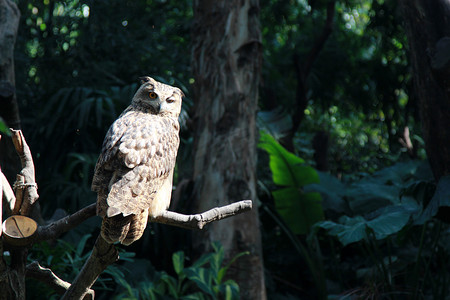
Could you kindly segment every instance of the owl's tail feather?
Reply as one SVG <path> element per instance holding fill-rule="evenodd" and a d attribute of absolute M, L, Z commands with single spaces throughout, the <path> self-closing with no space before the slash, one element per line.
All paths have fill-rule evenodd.
<path fill-rule="evenodd" d="M 129 245 L 140 238 L 141 238 L 146 227 L 148 216 L 148 210 L 146 210 L 136 215 L 132 214 L 125 217 L 122 214 L 111 217 L 104 217 L 102 222 L 101 233 L 102 237 L 109 243 L 119 242 L 125 245 Z"/>
<path fill-rule="evenodd" d="M 121 243 L 125 245 L 129 245 L 135 241 L 141 238 L 143 234 L 147 224 L 148 216 L 148 209 L 143 211 L 140 214 L 136 215 L 131 215 L 134 216 L 134 217 L 130 223 L 129 229 L 126 236 L 121 242 Z"/>

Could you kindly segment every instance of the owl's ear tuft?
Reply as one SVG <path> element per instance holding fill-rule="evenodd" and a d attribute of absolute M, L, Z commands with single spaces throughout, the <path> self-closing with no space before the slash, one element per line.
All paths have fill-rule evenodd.
<path fill-rule="evenodd" d="M 148 76 L 142 76 L 144 77 L 139 77 L 140 83 L 143 84 L 152 80 L 152 78 Z"/>

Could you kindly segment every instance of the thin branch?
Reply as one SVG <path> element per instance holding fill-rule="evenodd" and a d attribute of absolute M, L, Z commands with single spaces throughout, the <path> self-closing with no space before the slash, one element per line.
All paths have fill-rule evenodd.
<path fill-rule="evenodd" d="M 46 226 L 39 227 L 35 241 L 36 242 L 52 239 L 56 239 L 58 237 L 62 234 L 70 230 L 86 220 L 91 217 L 96 216 L 96 205 L 95 203 L 81 209 L 75 213 L 71 215 L 65 217 L 53 222 Z"/>
<path fill-rule="evenodd" d="M 214 208 L 205 212 L 198 214 L 190 215 L 186 215 L 170 211 L 166 211 L 161 215 L 157 217 L 151 219 L 150 221 L 179 227 L 187 229 L 201 229 L 207 224 L 211 222 L 223 219 L 248 211 L 252 209 L 252 200 L 243 200 L 241 201 L 224 206 Z"/>
<path fill-rule="evenodd" d="M 407 149 L 409 155 L 412 159 L 417 158 L 417 152 L 411 140 L 410 135 L 410 131 L 408 126 L 406 126 L 404 127 L 403 136 L 399 138 L 399 141 L 401 145 Z"/>
<path fill-rule="evenodd" d="M 33 278 L 42 282 L 46 284 L 53 289 L 57 293 L 61 295 L 65 293 L 69 288 L 71 284 L 61 279 L 53 273 L 51 269 L 42 267 L 36 260 L 26 266 L 26 277 Z M 95 292 L 90 288 L 87 293 L 83 299 L 88 300 L 94 299 Z"/>
<path fill-rule="evenodd" d="M 241 201 L 224 206 L 215 208 L 199 214 L 190 215 L 186 215 L 170 211 L 166 211 L 161 215 L 149 221 L 174 226 L 175 226 L 187 229 L 201 229 L 208 223 L 226 218 L 248 211 L 252 209 L 252 200 L 243 200 Z M 56 239 L 62 234 L 70 230 L 91 217 L 95 216 L 96 212 L 96 205 L 95 203 L 85 207 L 73 214 L 53 222 L 46 226 L 40 226 L 35 239 L 34 242 L 38 242 L 51 239 Z"/>

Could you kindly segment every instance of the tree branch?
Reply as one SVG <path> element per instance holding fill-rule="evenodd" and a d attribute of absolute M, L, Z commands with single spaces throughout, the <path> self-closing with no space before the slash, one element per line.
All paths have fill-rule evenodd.
<path fill-rule="evenodd" d="M 55 239 L 64 233 L 77 226 L 89 218 L 96 215 L 96 205 L 95 203 L 81 209 L 75 213 L 53 222 L 46 226 L 39 227 L 35 241 L 38 242 L 51 239 Z"/>
<path fill-rule="evenodd" d="M 21 161 L 22 167 L 21 173 L 17 175 L 17 179 L 14 185 L 16 196 L 16 201 L 13 213 L 14 214 L 28 215 L 29 210 L 39 197 L 37 190 L 37 185 L 35 181 L 35 170 L 30 149 L 26 142 L 21 130 L 15 130 L 11 129 L 13 142 L 17 153 Z"/>
<path fill-rule="evenodd" d="M 92 253 L 70 287 L 63 295 L 62 300 L 73 299 L 82 299 L 88 292 L 101 273 L 111 264 L 118 260 L 118 252 L 114 245 L 108 243 L 99 235 L 94 246 Z"/>
<path fill-rule="evenodd" d="M 85 296 L 87 292 L 92 286 L 99 276 L 107 267 L 118 259 L 118 253 L 113 244 L 109 244 L 99 235 L 96 241 L 93 252 L 85 263 L 82 269 L 70 287 L 61 299 L 80 299 Z M 201 229 L 208 223 L 230 217 L 252 209 L 252 200 L 245 200 L 220 207 L 214 208 L 203 213 L 192 215 L 186 215 L 168 211 L 164 212 L 162 215 L 152 219 L 149 221 L 190 229 Z M 70 228 L 74 226 L 69 223 L 77 221 L 81 222 L 83 218 L 95 213 L 95 203 L 83 209 L 84 213 L 79 212 L 55 222 L 49 225 L 47 229 L 48 233 L 42 234 L 42 237 L 49 237 L 53 236 L 51 232 L 56 230 L 56 228 Z"/>
<path fill-rule="evenodd" d="M 67 291 L 71 285 L 67 282 L 61 279 L 54 274 L 51 269 L 42 267 L 36 260 L 26 266 L 26 275 L 27 277 L 36 279 L 46 284 L 54 290 L 61 295 Z M 86 295 L 83 299 L 87 300 L 94 299 L 94 290 L 89 289 Z"/>
<path fill-rule="evenodd" d="M 186 215 L 170 211 L 166 211 L 161 215 L 152 219 L 149 221 L 153 222 L 175 226 L 187 229 L 201 229 L 207 224 L 211 222 L 223 219 L 248 211 L 252 209 L 252 200 L 243 200 L 241 201 L 224 206 L 214 208 L 205 212 L 198 214 L 190 215 Z"/>

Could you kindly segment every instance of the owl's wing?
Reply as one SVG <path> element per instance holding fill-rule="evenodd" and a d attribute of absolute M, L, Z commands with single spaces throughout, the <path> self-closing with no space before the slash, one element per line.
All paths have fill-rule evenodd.
<path fill-rule="evenodd" d="M 91 190 L 97 192 L 107 189 L 109 182 L 111 178 L 111 171 L 116 167 L 117 163 L 115 159 L 118 150 L 118 146 L 117 144 L 125 133 L 128 127 L 133 121 L 136 118 L 133 118 L 132 113 L 128 113 L 123 114 L 112 124 L 107 133 L 103 142 L 102 150 L 98 159 L 95 167 L 94 176 L 92 181 Z"/>
<path fill-rule="evenodd" d="M 144 114 L 140 116 L 138 121 L 128 123 L 127 128 L 115 145 L 116 150 L 111 152 L 121 165 L 116 165 L 109 184 L 110 190 L 107 199 L 107 215 L 110 217 L 121 213 L 125 216 L 132 214 L 137 214 L 148 208 L 154 199 L 156 194 L 171 174 L 175 166 L 177 150 L 179 145 L 178 128 L 177 121 L 153 115 Z"/>

